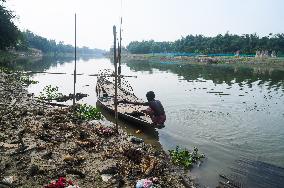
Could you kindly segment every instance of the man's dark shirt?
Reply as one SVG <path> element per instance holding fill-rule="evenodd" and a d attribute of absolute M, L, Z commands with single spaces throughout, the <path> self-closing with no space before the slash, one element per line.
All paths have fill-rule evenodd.
<path fill-rule="evenodd" d="M 152 100 L 154 101 L 150 101 L 146 103 L 154 112 L 154 115 L 157 116 L 164 115 L 165 113 L 164 109 L 160 101 L 158 100 Z"/>

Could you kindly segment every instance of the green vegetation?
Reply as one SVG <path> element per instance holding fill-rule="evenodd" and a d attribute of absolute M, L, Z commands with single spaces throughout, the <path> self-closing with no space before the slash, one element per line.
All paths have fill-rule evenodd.
<path fill-rule="evenodd" d="M 50 85 L 46 85 L 48 86 L 45 86 L 42 92 L 40 92 L 39 98 L 43 100 L 52 100 L 58 98 L 62 96 L 62 93 L 58 93 L 58 87 L 56 86 L 54 87 Z"/>
<path fill-rule="evenodd" d="M 77 115 L 80 119 L 87 120 L 97 119 L 96 120 L 102 119 L 102 115 L 100 110 L 97 108 L 90 105 L 84 104 L 80 104 L 76 111 L 77 113 Z"/>
<path fill-rule="evenodd" d="M 136 54 L 159 53 L 199 53 L 203 54 L 230 53 L 234 53 L 239 50 L 243 54 L 255 54 L 257 50 L 262 50 L 275 51 L 279 55 L 284 55 L 284 34 L 269 34 L 268 36 L 260 37 L 256 34 L 245 34 L 240 36 L 227 33 L 224 35 L 220 34 L 214 37 L 206 37 L 202 35 L 198 35 L 194 36 L 193 35 L 189 35 L 173 42 L 156 42 L 153 40 L 140 42 L 136 41 L 130 42 L 127 48 L 130 53 Z"/>
<path fill-rule="evenodd" d="M 177 145 L 175 150 L 169 150 L 170 154 L 171 160 L 174 164 L 182 166 L 187 169 L 191 167 L 192 167 L 193 164 L 205 157 L 203 154 L 199 154 L 198 151 L 198 150 L 195 146 L 193 152 L 191 153 L 187 150 L 186 149 L 182 150 L 179 150 L 179 145 L 178 147 Z"/>
<path fill-rule="evenodd" d="M 10 53 L 6 51 L 0 51 L 0 66 L 7 66 L 8 62 L 10 62 L 16 58 L 17 56 L 14 54 Z"/>
<path fill-rule="evenodd" d="M 0 65 L 0 72 L 3 72 L 9 74 L 13 72 L 13 69 L 3 66 Z"/>
<path fill-rule="evenodd" d="M 22 33 L 23 38 L 22 45 L 22 49 L 33 48 L 40 50 L 44 53 L 50 55 L 61 55 L 67 53 L 74 53 L 74 46 L 67 44 L 69 45 L 64 44 L 61 40 L 58 44 L 55 40 L 49 40 L 43 37 L 39 36 L 28 30 L 27 30 L 23 32 Z M 105 52 L 103 50 L 95 49 L 91 49 L 87 47 L 83 47 L 81 48 L 77 48 L 77 52 L 79 55 L 90 54 L 101 54 Z"/>
<path fill-rule="evenodd" d="M 29 76 L 21 76 L 20 79 L 20 81 L 24 84 L 28 85 L 32 84 L 36 84 L 39 82 L 31 79 L 30 78 Z"/>
<path fill-rule="evenodd" d="M 0 0 L 0 50 L 6 50 L 11 47 L 15 47 L 20 37 L 20 32 L 17 27 L 14 23 L 13 20 L 15 17 L 15 16 L 12 11 L 9 10 L 4 6 L 5 0 Z"/>

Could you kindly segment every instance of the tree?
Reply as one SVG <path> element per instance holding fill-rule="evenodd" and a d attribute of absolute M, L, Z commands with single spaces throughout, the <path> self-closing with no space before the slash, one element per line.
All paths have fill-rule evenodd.
<path fill-rule="evenodd" d="M 13 20 L 15 17 L 15 16 L 12 11 L 9 10 L 4 6 L 5 0 L 0 0 L 0 50 L 6 50 L 10 47 L 15 47 L 18 41 L 20 34 L 20 32 L 13 22 Z"/>
<path fill-rule="evenodd" d="M 271 52 L 274 51 L 279 55 L 284 54 L 284 34 L 275 34 L 277 35 L 270 34 L 266 36 L 260 38 L 257 34 L 246 34 L 239 36 L 230 34 L 228 32 L 223 35 L 220 34 L 214 37 L 206 37 L 202 35 L 195 35 L 197 36 L 189 35 L 173 42 L 155 42 L 154 40 L 137 42 L 139 41 L 130 42 L 126 49 L 131 53 L 141 54 L 150 53 L 162 53 L 166 52 L 189 53 L 217 54 L 219 53 L 224 54 L 222 53 L 232 54 L 239 50 L 244 54 L 254 54 L 258 50 L 267 50 Z"/>

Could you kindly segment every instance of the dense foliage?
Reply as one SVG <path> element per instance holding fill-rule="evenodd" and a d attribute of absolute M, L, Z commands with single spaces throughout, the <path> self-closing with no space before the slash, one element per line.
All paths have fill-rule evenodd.
<path fill-rule="evenodd" d="M 278 54 L 284 54 L 284 34 L 269 34 L 268 36 L 260 37 L 256 34 L 234 35 L 227 33 L 224 35 L 220 34 L 214 37 L 206 37 L 202 35 L 198 35 L 194 36 L 193 35 L 189 35 L 173 42 L 156 42 L 153 40 L 140 42 L 136 41 L 130 42 L 127 48 L 129 52 L 135 54 L 158 53 L 167 53 L 171 52 L 188 53 L 200 53 L 204 54 L 217 53 L 234 53 L 239 50 L 244 54 L 255 54 L 257 50 L 263 50 L 274 51 Z"/>
<path fill-rule="evenodd" d="M 74 47 L 71 45 L 67 45 L 62 42 L 57 43 L 55 40 L 49 40 L 45 38 L 35 34 L 32 32 L 28 30 L 23 32 L 22 33 L 24 41 L 23 43 L 24 47 L 28 47 L 38 49 L 45 53 L 56 53 L 54 54 L 63 53 L 74 53 Z M 87 47 L 83 47 L 81 48 L 77 48 L 77 53 L 80 54 L 93 54 L 98 53 L 100 54 L 105 52 L 103 50 L 95 49 L 91 49 Z"/>
<path fill-rule="evenodd" d="M 23 32 L 22 32 L 24 40 L 24 44 L 25 46 L 33 48 L 38 49 L 45 53 L 52 52 L 67 52 L 71 53 L 74 51 L 74 47 L 71 45 L 64 45 L 63 42 L 56 43 L 56 41 L 54 40 L 49 40 L 43 37 L 39 36 L 28 30 Z"/>
<path fill-rule="evenodd" d="M 20 35 L 20 32 L 13 22 L 13 20 L 15 17 L 12 11 L 8 10 L 4 5 L 5 0 L 0 0 L 0 50 L 6 50 L 10 47 L 12 47 L 16 46 L 17 43 Z"/>

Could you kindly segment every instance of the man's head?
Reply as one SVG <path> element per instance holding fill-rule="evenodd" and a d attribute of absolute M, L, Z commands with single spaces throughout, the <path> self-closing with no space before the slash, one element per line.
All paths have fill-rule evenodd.
<path fill-rule="evenodd" d="M 150 91 L 146 93 L 147 100 L 150 101 L 155 99 L 155 93 L 152 91 Z"/>

